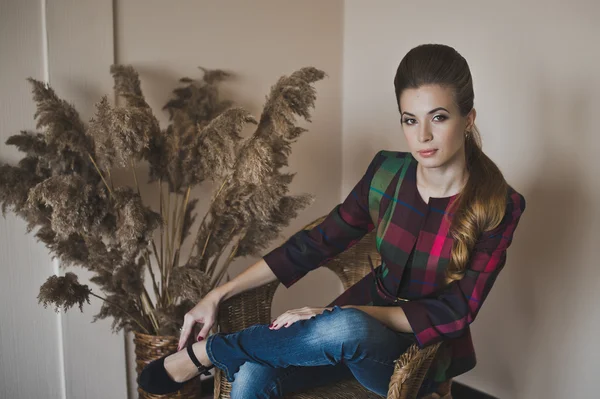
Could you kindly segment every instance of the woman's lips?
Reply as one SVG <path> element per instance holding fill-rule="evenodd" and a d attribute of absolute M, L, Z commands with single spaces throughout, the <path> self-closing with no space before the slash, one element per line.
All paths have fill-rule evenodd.
<path fill-rule="evenodd" d="M 437 151 L 437 149 L 433 149 L 431 150 L 426 150 L 418 151 L 419 154 L 423 157 L 429 157 L 434 155 Z"/>

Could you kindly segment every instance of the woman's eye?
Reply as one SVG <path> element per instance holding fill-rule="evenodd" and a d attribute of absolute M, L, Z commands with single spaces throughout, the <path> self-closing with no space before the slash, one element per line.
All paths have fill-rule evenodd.
<path fill-rule="evenodd" d="M 449 119 L 446 116 L 442 115 L 436 115 L 434 118 L 434 120 L 441 122 L 442 122 L 447 119 Z M 408 125 L 413 125 L 415 120 L 414 118 L 407 118 L 402 122 Z M 436 119 L 437 118 L 439 119 Z"/>

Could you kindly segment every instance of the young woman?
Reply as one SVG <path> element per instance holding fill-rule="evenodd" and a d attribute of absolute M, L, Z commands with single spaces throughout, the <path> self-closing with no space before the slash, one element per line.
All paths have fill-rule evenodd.
<path fill-rule="evenodd" d="M 434 392 L 437 384 L 475 367 L 475 357 L 469 328 L 506 261 L 506 252 L 525 206 L 524 197 L 508 185 L 498 168 L 481 150 L 480 136 L 476 128 L 472 77 L 466 60 L 452 48 L 444 45 L 427 44 L 411 49 L 400 63 L 394 80 L 395 92 L 403 130 L 410 152 L 380 151 L 372 160 L 364 175 L 343 203 L 336 206 L 322 223 L 310 230 L 299 232 L 234 279 L 212 291 L 185 315 L 178 352 L 148 365 L 140 376 L 140 386 L 149 392 L 164 393 L 179 389 L 184 382 L 216 365 L 232 383 L 231 398 L 271 398 L 352 377 L 369 390 L 385 396 L 394 370 L 394 361 L 415 342 L 421 347 L 445 341 L 420 393 Z M 287 287 L 331 257 L 349 248 L 368 232 L 376 228 L 382 264 L 326 307 L 289 310 L 275 319 L 271 325 L 256 325 L 232 334 L 219 333 L 206 337 L 214 323 L 219 304 L 227 298 L 278 279 Z M 195 323 L 203 324 L 198 340 L 182 351 Z"/>

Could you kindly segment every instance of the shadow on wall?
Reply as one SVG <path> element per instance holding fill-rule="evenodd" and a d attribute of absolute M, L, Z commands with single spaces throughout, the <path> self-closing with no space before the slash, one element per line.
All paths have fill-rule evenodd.
<path fill-rule="evenodd" d="M 564 380 L 569 378 L 568 369 L 576 376 L 577 371 L 568 366 L 573 356 L 577 332 L 582 330 L 581 322 L 587 318 L 582 312 L 581 303 L 586 300 L 581 283 L 589 278 L 589 258 L 586 252 L 586 236 L 595 232 L 592 226 L 592 215 L 596 207 L 594 201 L 589 172 L 593 159 L 583 154 L 591 154 L 592 126 L 585 123 L 594 112 L 591 108 L 592 93 L 583 75 L 578 79 L 569 76 L 562 82 L 557 78 L 540 81 L 539 117 L 542 124 L 538 137 L 543 161 L 532 191 L 532 197 L 536 199 L 531 217 L 532 233 L 528 244 L 528 259 L 534 259 L 522 280 L 519 292 L 529 294 L 521 302 L 528 305 L 530 314 L 529 327 L 523 341 L 524 364 L 528 365 L 526 375 L 528 380 L 521 385 L 533 390 L 525 393 L 527 397 L 563 398 L 571 396 L 574 392 L 562 392 L 565 388 Z"/>
<path fill-rule="evenodd" d="M 531 364 L 531 369 L 513 369 L 514 362 L 506 364 L 514 379 L 527 378 L 516 385 L 521 388 L 529 386 L 543 387 L 548 391 L 540 397 L 553 398 L 565 375 L 561 372 L 565 352 L 568 348 L 570 327 L 576 322 L 577 288 L 574 283 L 583 271 L 578 267 L 582 266 L 580 237 L 578 227 L 585 223 L 585 209 L 590 205 L 585 203 L 584 185 L 577 177 L 577 172 L 573 165 L 561 164 L 569 162 L 555 151 L 547 151 L 541 164 L 539 177 L 529 189 L 527 213 L 522 225 L 521 244 L 510 254 L 515 261 L 509 284 L 515 303 L 514 322 L 517 328 L 511 332 L 513 348 L 513 359 L 524 365 Z M 536 390 L 536 395 L 542 393 Z"/>
<path fill-rule="evenodd" d="M 179 79 L 186 77 L 200 82 L 205 73 L 195 65 L 190 65 L 184 69 L 189 73 L 176 74 L 175 71 L 167 66 L 162 68 L 153 66 L 135 64 L 134 66 L 139 75 L 142 86 L 142 90 L 148 103 L 164 128 L 168 123 L 168 111 L 161 109 L 172 97 L 173 90 L 184 85 Z M 233 71 L 223 67 L 203 66 L 208 69 L 222 69 L 232 75 L 218 85 L 220 98 L 234 101 L 235 107 L 242 107 L 252 113 L 256 118 L 260 117 L 263 104 L 254 102 L 243 93 L 241 87 L 248 84 L 247 77 L 243 75 L 243 71 Z M 249 127 L 248 133 L 256 128 Z M 268 93 L 269 92 L 265 92 L 265 97 Z"/>
<path fill-rule="evenodd" d="M 531 117 L 538 127 L 531 132 L 535 137 L 528 148 L 522 148 L 516 143 L 515 151 L 522 157 L 534 156 L 539 161 L 537 171 L 532 174 L 531 184 L 522 192 L 527 202 L 527 207 L 516 233 L 514 243 L 508 251 L 508 265 L 501 277 L 509 282 L 500 284 L 491 305 L 486 311 L 494 320 L 478 326 L 478 333 L 487 344 L 484 350 L 493 363 L 490 367 L 493 372 L 495 384 L 516 398 L 555 398 L 568 397 L 568 393 L 560 393 L 565 377 L 565 368 L 573 338 L 572 332 L 581 318 L 578 314 L 578 301 L 583 300 L 578 283 L 585 278 L 585 242 L 582 238 L 593 206 L 592 193 L 586 180 L 585 157 L 577 158 L 576 148 L 584 145 L 586 128 L 583 124 L 588 104 L 584 89 L 567 92 L 553 82 L 539 81 L 538 110 Z"/>

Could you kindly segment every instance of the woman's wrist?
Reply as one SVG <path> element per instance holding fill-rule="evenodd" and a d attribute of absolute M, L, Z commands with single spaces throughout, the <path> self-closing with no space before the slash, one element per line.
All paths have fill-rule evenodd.
<path fill-rule="evenodd" d="M 212 300 L 219 304 L 225 300 L 229 297 L 229 290 L 226 282 L 226 284 L 223 285 L 215 288 L 209 292 L 206 296 L 207 297 Z"/>

